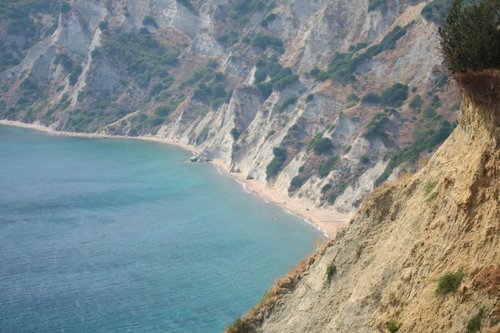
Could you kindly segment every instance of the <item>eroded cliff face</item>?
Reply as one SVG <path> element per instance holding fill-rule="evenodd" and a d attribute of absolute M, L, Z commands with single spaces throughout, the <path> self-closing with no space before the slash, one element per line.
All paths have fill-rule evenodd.
<path fill-rule="evenodd" d="M 204 158 L 223 160 L 229 170 L 268 184 L 280 193 L 302 198 L 313 206 L 332 206 L 340 213 L 350 215 L 373 186 L 391 178 L 401 169 L 411 169 L 420 155 L 433 150 L 450 132 L 457 102 L 445 92 L 447 78 L 439 73 L 440 61 L 436 47 L 437 25 L 423 18 L 421 12 L 427 2 L 400 0 L 382 1 L 377 5 L 365 0 L 269 1 L 79 0 L 68 1 L 61 11 L 26 11 L 39 30 L 36 41 L 14 52 L 21 59 L 19 64 L 6 67 L 0 75 L 0 117 L 32 123 L 36 122 L 59 130 L 128 135 L 156 135 L 175 139 L 202 149 Z M 4 29 L 0 36 L 5 45 L 27 44 L 26 32 Z M 16 18 L 3 13 L 0 24 L 7 28 Z"/>
<path fill-rule="evenodd" d="M 465 94 L 458 127 L 433 156 L 425 167 L 416 174 L 378 189 L 365 200 L 349 227 L 324 249 L 307 260 L 295 271 L 278 281 L 260 304 L 247 315 L 246 320 L 257 328 L 257 332 L 388 332 L 388 324 L 399 328 L 398 332 L 478 332 L 498 332 L 500 328 L 500 249 L 499 245 L 500 225 L 500 107 L 494 103 L 481 104 L 476 97 Z M 490 72 L 489 85 L 498 96 L 499 76 L 497 72 Z M 336 268 L 331 275 L 331 282 L 327 282 L 327 270 L 328 266 Z"/>

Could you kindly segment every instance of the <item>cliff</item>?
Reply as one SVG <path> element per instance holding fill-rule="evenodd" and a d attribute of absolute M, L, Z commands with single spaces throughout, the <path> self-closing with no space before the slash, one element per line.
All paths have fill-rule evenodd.
<path fill-rule="evenodd" d="M 311 207 L 331 207 L 333 221 L 346 221 L 367 194 L 378 184 L 414 169 L 418 159 L 436 148 L 451 131 L 459 103 L 446 90 L 448 79 L 442 72 L 436 44 L 438 15 L 443 1 L 388 0 L 384 1 L 361 0 L 275 1 L 211 0 L 207 1 L 153 0 L 68 1 L 24 0 L 15 4 L 0 1 L 0 43 L 2 47 L 0 69 L 0 118 L 44 125 L 55 130 L 128 136 L 152 135 L 180 141 L 198 148 L 205 159 L 218 159 L 228 171 L 266 185 L 284 196 L 292 197 Z"/>
<path fill-rule="evenodd" d="M 334 241 L 304 262 L 293 272 L 278 281 L 269 291 L 261 303 L 248 313 L 242 325 L 249 323 L 259 332 L 480 332 L 498 332 L 500 328 L 500 246 L 500 108 L 498 104 L 500 85 L 500 73 L 497 69 L 457 76 L 457 80 L 464 86 L 461 111 L 457 128 L 420 171 L 397 182 L 382 186 L 367 198 L 350 224 Z"/>

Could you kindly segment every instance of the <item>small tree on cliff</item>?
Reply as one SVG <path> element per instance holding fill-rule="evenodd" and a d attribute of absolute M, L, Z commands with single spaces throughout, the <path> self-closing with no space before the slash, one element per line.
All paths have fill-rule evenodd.
<path fill-rule="evenodd" d="M 447 69 L 464 92 L 477 104 L 486 106 L 495 110 L 498 109 L 500 98 L 500 0 L 478 0 L 469 6 L 464 6 L 461 0 L 453 0 L 446 22 L 439 30 L 441 38 L 441 49 Z"/>
<path fill-rule="evenodd" d="M 493 68 L 500 68 L 500 0 L 480 0 L 468 6 L 463 6 L 463 0 L 453 0 L 448 16 L 444 25 L 439 30 L 441 38 L 441 48 L 445 63 L 448 69 L 452 74 L 470 71 L 478 71 Z"/>

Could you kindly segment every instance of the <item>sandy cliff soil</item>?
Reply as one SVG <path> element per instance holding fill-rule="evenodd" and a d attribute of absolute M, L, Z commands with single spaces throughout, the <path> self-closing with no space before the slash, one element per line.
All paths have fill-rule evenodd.
<path fill-rule="evenodd" d="M 499 332 L 500 325 L 500 107 L 493 104 L 483 104 L 474 97 L 466 94 L 463 100 L 459 125 L 421 171 L 396 183 L 382 186 L 365 200 L 359 212 L 346 229 L 324 249 L 299 266 L 296 271 L 278 281 L 261 303 L 247 315 L 246 320 L 257 328 L 257 332 L 387 332 L 387 325 L 399 325 L 399 332 L 465 332 L 479 322 L 482 326 L 481 332 Z M 494 72 L 493 89 L 498 91 L 498 72 Z M 336 267 L 327 283 L 327 266 Z"/>

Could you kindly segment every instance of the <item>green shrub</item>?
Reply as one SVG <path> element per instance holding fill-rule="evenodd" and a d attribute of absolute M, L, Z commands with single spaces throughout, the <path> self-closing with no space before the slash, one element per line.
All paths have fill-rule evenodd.
<path fill-rule="evenodd" d="M 154 27 L 154 28 L 158 28 L 158 26 L 156 22 L 154 17 L 149 15 L 148 15 L 144 17 L 142 23 L 145 26 L 149 26 L 147 25 Z"/>
<path fill-rule="evenodd" d="M 427 182 L 424 187 L 424 196 L 427 196 L 432 193 L 432 192 L 437 184 L 438 183 L 434 181 L 432 182 Z"/>
<path fill-rule="evenodd" d="M 175 0 L 179 3 L 180 3 L 186 8 L 194 14 L 196 15 L 198 14 L 197 10 L 192 4 L 190 0 Z"/>
<path fill-rule="evenodd" d="M 308 94 L 308 97 L 307 95 L 305 102 L 306 100 L 306 104 L 307 103 L 311 102 L 314 98 L 314 94 Z"/>
<path fill-rule="evenodd" d="M 382 140 L 386 144 L 388 144 L 389 137 L 385 129 L 390 122 L 387 114 L 383 112 L 380 112 L 375 115 L 367 125 L 363 133 L 363 136 L 370 139 L 378 138 Z"/>
<path fill-rule="evenodd" d="M 309 74 L 316 80 L 321 82 L 327 80 L 330 76 L 331 75 L 327 72 L 325 72 L 321 71 L 318 67 L 314 67 Z"/>
<path fill-rule="evenodd" d="M 320 164 L 318 168 L 318 175 L 320 178 L 324 178 L 329 175 L 332 170 L 334 169 L 337 164 L 339 160 L 338 157 L 331 157 L 325 161 Z"/>
<path fill-rule="evenodd" d="M 329 68 L 329 72 L 330 76 L 333 80 L 342 84 L 346 84 L 350 82 L 355 81 L 354 73 L 359 62 L 357 58 L 353 58 L 353 53 L 341 53 L 337 52 L 334 56 L 330 63 Z"/>
<path fill-rule="evenodd" d="M 334 263 L 330 263 L 327 267 L 326 272 L 326 283 L 329 284 L 330 284 L 332 279 L 337 273 L 337 268 L 335 264 Z"/>
<path fill-rule="evenodd" d="M 266 169 L 266 179 L 269 180 L 275 177 L 282 169 L 286 160 L 288 155 L 286 150 L 281 148 L 275 147 L 277 148 L 273 148 L 273 154 L 274 156 L 272 160 L 268 165 Z"/>
<path fill-rule="evenodd" d="M 75 85 L 77 82 L 81 74 L 83 69 L 81 65 L 76 65 L 72 70 L 69 76 L 69 81 L 70 85 Z"/>
<path fill-rule="evenodd" d="M 361 101 L 363 104 L 372 105 L 379 105 L 380 103 L 380 97 L 378 94 L 370 92 L 362 97 Z"/>
<path fill-rule="evenodd" d="M 323 194 L 327 192 L 332 188 L 332 184 L 328 184 L 324 185 L 321 189 L 321 193 Z"/>
<path fill-rule="evenodd" d="M 264 2 L 260 0 L 236 0 L 231 3 L 238 14 L 248 15 L 260 9 L 264 8 Z"/>
<path fill-rule="evenodd" d="M 240 131 L 239 133 L 238 129 L 234 128 L 232 129 L 231 129 L 230 133 L 234 141 L 237 141 L 238 140 L 240 136 Z"/>
<path fill-rule="evenodd" d="M 263 99 L 267 99 L 272 93 L 273 89 L 272 88 L 272 84 L 268 83 L 264 83 L 266 84 L 261 84 L 257 85 L 257 87 L 263 98 Z"/>
<path fill-rule="evenodd" d="M 165 117 L 169 115 L 173 110 L 170 105 L 166 105 L 164 106 L 160 106 L 155 109 L 154 114 L 161 117 Z"/>
<path fill-rule="evenodd" d="M 481 323 L 485 316 L 485 312 L 484 309 L 480 309 L 477 315 L 476 315 L 469 320 L 466 324 L 466 333 L 476 333 L 480 331 L 482 326 Z"/>
<path fill-rule="evenodd" d="M 333 191 L 330 194 L 328 198 L 328 202 L 331 204 L 335 203 L 338 197 L 344 193 L 348 186 L 346 183 L 340 183 L 335 186 Z"/>
<path fill-rule="evenodd" d="M 71 10 L 71 6 L 66 2 L 62 2 L 60 9 L 60 12 L 64 14 L 69 13 Z"/>
<path fill-rule="evenodd" d="M 369 0 L 368 9 L 368 11 L 373 11 L 380 7 L 382 9 L 386 9 L 387 7 L 387 0 Z"/>
<path fill-rule="evenodd" d="M 388 107 L 400 107 L 408 97 L 408 90 L 409 90 L 408 86 L 400 83 L 397 83 L 392 86 L 386 89 L 381 93 L 380 97 L 380 101 L 381 105 Z"/>
<path fill-rule="evenodd" d="M 455 273 L 447 273 L 438 279 L 438 284 L 436 290 L 436 295 L 446 295 L 451 293 L 455 293 L 458 289 L 464 277 L 464 272 L 461 270 Z"/>
<path fill-rule="evenodd" d="M 444 22 L 452 0 L 434 0 L 430 2 L 422 9 L 421 14 L 426 20 L 433 22 L 440 25 Z"/>
<path fill-rule="evenodd" d="M 259 90 L 264 98 L 267 99 L 273 90 L 280 90 L 291 84 L 295 83 L 299 79 L 298 75 L 294 74 L 291 68 L 283 68 L 276 57 L 272 57 L 270 58 L 262 58 L 256 61 L 257 70 L 255 74 L 255 82 Z M 266 79 L 269 74 L 270 80 L 265 83 L 261 83 Z"/>
<path fill-rule="evenodd" d="M 288 107 L 294 104 L 295 104 L 298 99 L 297 97 L 293 96 L 288 98 L 280 105 L 280 106 L 278 110 L 280 113 L 285 111 Z"/>
<path fill-rule="evenodd" d="M 322 139 L 316 141 L 313 146 L 313 148 L 314 152 L 318 155 L 329 153 L 332 150 L 333 146 L 333 145 L 330 139 L 328 138 L 320 138 Z"/>
<path fill-rule="evenodd" d="M 255 83 L 258 84 L 266 80 L 268 74 L 266 68 L 257 68 L 254 75 Z"/>
<path fill-rule="evenodd" d="M 62 65 L 65 70 L 69 71 L 73 68 L 74 64 L 70 57 L 65 53 L 60 53 L 56 55 L 54 62 L 55 65 L 59 65 L 58 64 Z"/>
<path fill-rule="evenodd" d="M 414 110 L 420 109 L 423 103 L 423 100 L 421 96 L 417 94 L 413 98 L 410 102 L 409 105 L 410 108 Z"/>
<path fill-rule="evenodd" d="M 393 333 L 397 332 L 399 330 L 401 325 L 395 321 L 389 321 L 391 322 L 387 323 L 386 327 L 388 331 L 388 332 Z"/>
<path fill-rule="evenodd" d="M 483 0 L 468 6 L 464 6 L 461 0 L 453 0 L 445 24 L 439 30 L 441 38 L 441 48 L 445 63 L 450 73 L 456 73 L 471 70 L 479 70 L 500 67 L 500 29 L 498 28 L 500 24 L 500 6 L 497 0 Z"/>
<path fill-rule="evenodd" d="M 257 33 L 253 38 L 251 42 L 251 46 L 257 48 L 264 50 L 264 49 L 271 48 L 275 50 L 280 53 L 284 53 L 284 44 L 280 38 L 273 36 L 268 35 L 261 33 Z"/>
<path fill-rule="evenodd" d="M 107 21 L 101 21 L 99 24 L 99 29 L 102 31 L 104 31 L 108 29 L 109 27 Z"/>
<path fill-rule="evenodd" d="M 356 103 L 360 101 L 360 98 L 354 93 L 352 93 L 347 96 L 347 101 L 350 102 L 356 102 Z"/>
<path fill-rule="evenodd" d="M 288 191 L 290 193 L 294 192 L 300 188 L 307 182 L 308 179 L 309 178 L 303 175 L 298 175 L 293 178 L 292 178 Z"/>
<path fill-rule="evenodd" d="M 344 107 L 344 109 L 349 109 L 355 106 L 359 103 L 359 96 L 354 93 L 347 95 L 347 103 Z"/>
<path fill-rule="evenodd" d="M 237 43 L 239 39 L 239 35 L 238 34 L 235 30 L 232 30 L 228 32 L 220 35 L 216 37 L 216 40 L 220 43 L 226 47 L 230 47 Z"/>
<path fill-rule="evenodd" d="M 270 13 L 265 19 L 260 22 L 261 26 L 266 27 L 273 21 L 278 18 L 278 15 L 274 13 Z"/>

